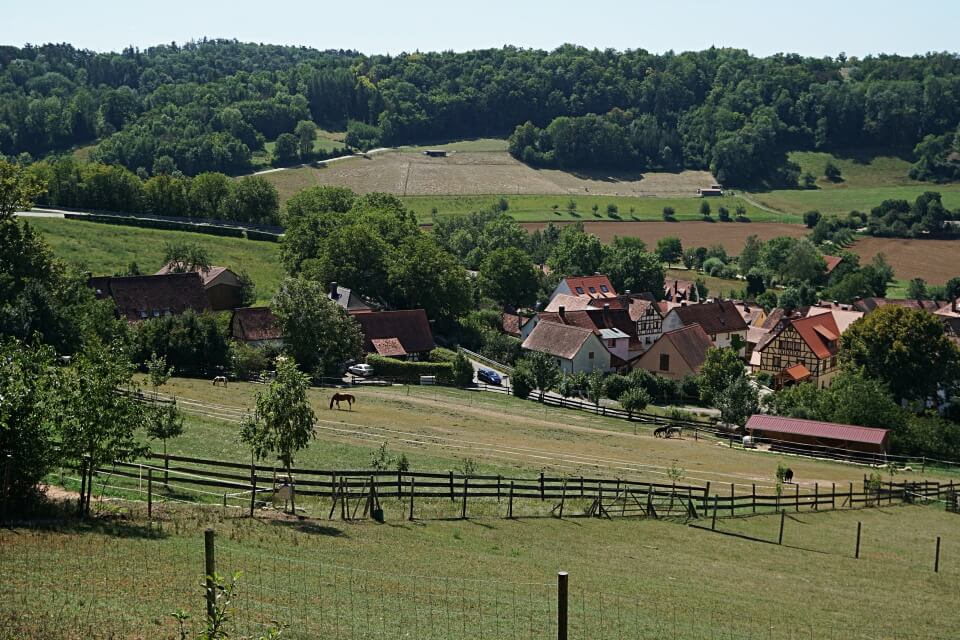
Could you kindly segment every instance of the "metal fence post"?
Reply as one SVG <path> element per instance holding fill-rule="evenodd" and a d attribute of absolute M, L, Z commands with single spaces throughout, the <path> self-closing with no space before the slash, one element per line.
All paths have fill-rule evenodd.
<path fill-rule="evenodd" d="M 785 519 L 785 510 L 781 510 L 781 516 L 779 532 L 778 545 L 782 545 L 783 536 Z"/>
<path fill-rule="evenodd" d="M 148 519 L 152 519 L 152 504 L 153 500 L 152 483 L 152 468 L 148 468 L 147 485 L 147 499 Z"/>
<path fill-rule="evenodd" d="M 858 559 L 860 554 L 861 532 L 862 526 L 862 522 L 858 521 L 856 543 L 855 554 L 855 558 Z"/>
<path fill-rule="evenodd" d="M 939 572 L 940 549 L 941 547 L 941 537 L 937 536 L 936 540 L 935 561 L 934 568 L 935 574 Z"/>
<path fill-rule="evenodd" d="M 206 601 L 207 615 L 208 620 L 212 620 L 215 616 L 216 588 L 214 577 L 216 570 L 215 561 L 214 530 L 211 528 L 207 528 L 204 533 Z"/>
<path fill-rule="evenodd" d="M 557 630 L 557 636 L 558 640 L 568 640 L 568 572 L 561 570 L 558 574 Z"/>

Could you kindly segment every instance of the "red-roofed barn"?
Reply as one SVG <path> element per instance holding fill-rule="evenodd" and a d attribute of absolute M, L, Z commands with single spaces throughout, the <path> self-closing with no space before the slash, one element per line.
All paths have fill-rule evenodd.
<path fill-rule="evenodd" d="M 772 448 L 789 449 L 841 450 L 846 453 L 885 454 L 888 448 L 888 430 L 876 428 L 758 414 L 751 416 L 746 425 L 747 433 L 757 441 L 770 443 Z"/>

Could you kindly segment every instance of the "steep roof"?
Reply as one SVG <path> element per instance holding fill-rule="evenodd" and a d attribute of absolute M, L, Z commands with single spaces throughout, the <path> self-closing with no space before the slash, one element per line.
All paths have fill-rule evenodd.
<path fill-rule="evenodd" d="M 840 332 L 832 313 L 810 316 L 792 320 L 789 326 L 793 326 L 801 337 L 820 359 L 828 358 L 836 354 L 838 346 L 837 342 Z"/>
<path fill-rule="evenodd" d="M 371 308 L 361 298 L 350 289 L 342 286 L 336 285 L 336 293 L 333 293 L 332 285 L 328 297 L 337 303 L 341 307 L 349 311 L 362 310 L 367 310 Z"/>
<path fill-rule="evenodd" d="M 594 276 L 568 277 L 564 279 L 571 292 L 572 295 L 589 297 L 590 298 L 612 298 L 617 297 L 617 293 L 607 276 L 603 275 L 592 275 Z"/>
<path fill-rule="evenodd" d="M 231 334 L 237 339 L 249 342 L 254 341 L 275 340 L 282 339 L 282 335 L 275 316 L 269 307 L 248 307 L 235 309 L 231 321 Z"/>
<path fill-rule="evenodd" d="M 829 275 L 843 260 L 842 256 L 822 255 L 823 258 L 826 264 L 825 274 Z"/>
<path fill-rule="evenodd" d="M 684 325 L 699 324 L 706 333 L 713 335 L 720 333 L 743 331 L 747 331 L 748 326 L 734 304 L 729 301 L 716 301 L 714 302 L 676 307 L 670 312 L 677 314 Z"/>
<path fill-rule="evenodd" d="M 750 417 L 746 425 L 748 431 L 758 430 L 767 433 L 780 433 L 805 436 L 876 445 L 883 445 L 889 430 L 883 429 L 784 417 L 757 414 Z"/>
<path fill-rule="evenodd" d="M 404 351 L 393 355 L 402 355 L 426 352 L 434 349 L 434 340 L 427 316 L 422 308 L 412 310 L 384 311 L 351 311 L 351 316 L 360 323 L 364 339 L 363 349 L 368 353 L 378 352 L 375 340 L 396 339 Z M 396 349 L 394 343 L 389 343 L 392 350 Z M 381 346 L 385 348 L 388 343 L 380 342 Z"/>
<path fill-rule="evenodd" d="M 573 359 L 593 333 L 593 330 L 567 324 L 560 324 L 547 320 L 541 320 L 522 344 L 523 349 L 542 352 L 568 360 Z"/>
<path fill-rule="evenodd" d="M 234 280 L 238 277 L 229 269 L 221 266 L 211 266 L 207 269 L 201 269 L 197 268 L 192 270 L 200 275 L 204 287 L 207 287 L 224 274 L 228 273 L 232 275 Z M 183 272 L 183 268 L 182 263 L 174 262 L 170 262 L 162 267 L 155 275 L 164 275 Z"/>
<path fill-rule="evenodd" d="M 156 317 L 179 314 L 191 309 L 199 313 L 210 310 L 210 305 L 199 274 L 195 272 L 145 276 L 105 277 L 90 278 L 87 285 L 95 290 L 96 297 L 100 299 L 112 298 L 120 315 L 130 321 L 136 321 Z"/>
<path fill-rule="evenodd" d="M 659 339 L 671 342 L 677 351 L 692 370 L 698 371 L 705 360 L 707 350 L 714 345 L 709 336 L 699 324 L 692 324 L 663 334 Z"/>
<path fill-rule="evenodd" d="M 830 314 L 833 316 L 840 334 L 844 333 L 853 322 L 863 317 L 864 313 L 862 311 L 846 310 L 835 308 L 810 307 L 807 313 L 807 317 L 818 315 Z"/>
<path fill-rule="evenodd" d="M 650 308 L 655 309 L 658 315 L 662 315 L 660 308 L 656 301 L 647 298 L 631 297 L 629 301 L 628 311 L 630 319 L 636 322 L 642 319 Z"/>
<path fill-rule="evenodd" d="M 810 378 L 811 373 L 807 367 L 801 363 L 785 368 L 781 373 L 782 376 L 790 379 L 796 382 L 802 381 Z"/>
<path fill-rule="evenodd" d="M 666 276 L 664 280 L 663 288 L 667 299 L 674 302 L 686 301 L 693 302 L 699 302 L 700 299 L 699 292 L 694 281 L 676 279 Z"/>
<path fill-rule="evenodd" d="M 544 321 L 570 325 L 588 329 L 598 334 L 602 329 L 618 329 L 628 336 L 636 336 L 636 323 L 631 319 L 628 311 L 621 308 L 611 308 L 607 310 L 595 309 L 576 311 L 565 311 L 562 317 L 559 313 L 543 312 L 538 315 L 539 320 Z"/>

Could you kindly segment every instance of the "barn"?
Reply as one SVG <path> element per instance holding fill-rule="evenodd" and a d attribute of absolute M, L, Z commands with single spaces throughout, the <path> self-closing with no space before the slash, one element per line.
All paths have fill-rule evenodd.
<path fill-rule="evenodd" d="M 775 448 L 810 449 L 830 453 L 832 449 L 837 453 L 883 455 L 887 453 L 889 431 L 884 429 L 767 415 L 752 415 L 746 425 L 747 433 L 753 437 L 756 442 L 768 442 Z"/>

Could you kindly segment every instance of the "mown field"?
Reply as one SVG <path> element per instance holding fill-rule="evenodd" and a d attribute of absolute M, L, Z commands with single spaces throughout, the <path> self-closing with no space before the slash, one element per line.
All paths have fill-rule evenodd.
<path fill-rule="evenodd" d="M 213 264 L 228 267 L 236 271 L 247 270 L 256 285 L 258 301 L 265 302 L 271 298 L 283 276 L 283 269 L 279 262 L 279 243 L 213 236 L 206 234 L 130 227 L 52 218 L 29 218 L 29 224 L 42 232 L 57 256 L 72 264 L 83 266 L 95 275 L 109 275 L 125 272 L 130 262 L 136 262 L 142 273 L 153 274 L 163 265 L 165 246 L 168 242 L 187 241 L 197 243 L 208 251 Z"/>
<path fill-rule="evenodd" d="M 554 636 L 555 572 L 570 571 L 572 638 L 763 638 L 781 640 L 800 638 L 949 638 L 960 617 L 954 605 L 960 569 L 960 541 L 954 516 L 934 506 L 895 506 L 849 512 L 788 514 L 783 547 L 691 528 L 678 521 L 528 517 L 507 521 L 495 501 L 468 520 L 456 519 L 457 505 L 436 506 L 435 518 L 406 522 L 406 502 L 384 500 L 386 522 L 326 520 L 328 504 L 306 504 L 308 518 L 301 520 L 259 512 L 257 519 L 239 518 L 231 508 L 155 504 L 161 522 L 147 525 L 143 506 L 108 498 L 93 505 L 102 515 L 94 524 L 0 530 L 0 637 L 139 638 L 177 637 L 171 612 L 182 607 L 196 619 L 202 616 L 202 529 L 216 529 L 219 572 L 242 571 L 233 626 L 246 633 L 273 619 L 292 624 L 285 638 L 537 638 Z M 645 425 L 634 435 L 631 425 L 500 396 L 440 389 L 355 389 L 359 401 L 354 412 L 326 410 L 327 390 L 311 391 L 319 417 L 317 439 L 298 459 L 305 465 L 363 465 L 380 442 L 407 454 L 415 470 L 455 468 L 470 456 L 485 470 L 504 469 L 533 476 L 541 469 L 574 474 L 583 469 L 629 477 L 656 474 L 666 463 L 684 466 L 687 479 L 770 483 L 779 455 L 731 450 L 704 440 L 656 440 Z M 170 443 L 172 449 L 246 460 L 231 416 L 250 404 L 253 384 L 213 389 L 208 382 L 177 379 L 164 390 L 206 405 L 206 418 L 190 417 L 186 436 Z M 859 480 L 862 467 L 787 458 L 802 482 Z M 778 516 L 719 520 L 717 529 L 768 540 L 778 535 Z M 941 574 L 932 573 L 932 540 L 942 535 Z M 864 524 L 860 560 L 852 558 L 857 520 Z M 877 608 L 877 602 L 892 601 L 898 606 Z"/>

